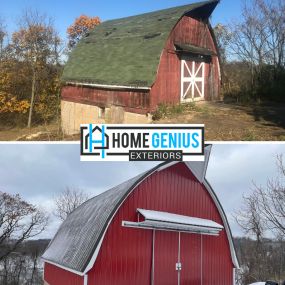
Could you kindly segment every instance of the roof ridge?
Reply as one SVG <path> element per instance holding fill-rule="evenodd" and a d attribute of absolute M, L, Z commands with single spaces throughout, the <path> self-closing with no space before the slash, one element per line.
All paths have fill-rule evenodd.
<path fill-rule="evenodd" d="M 124 17 L 119 18 L 109 19 L 105 21 L 104 20 L 101 24 L 113 21 L 128 19 L 135 17 L 142 16 L 150 14 L 160 13 L 161 12 L 165 12 L 169 10 L 173 10 L 178 9 L 185 7 L 185 8 L 189 6 L 197 5 L 201 5 L 202 6 L 206 4 L 215 3 L 213 2 L 218 2 L 221 0 L 209 0 L 205 1 L 193 2 L 188 4 L 171 7 L 165 8 L 158 10 L 151 11 L 142 13 L 140 14 L 132 15 Z"/>

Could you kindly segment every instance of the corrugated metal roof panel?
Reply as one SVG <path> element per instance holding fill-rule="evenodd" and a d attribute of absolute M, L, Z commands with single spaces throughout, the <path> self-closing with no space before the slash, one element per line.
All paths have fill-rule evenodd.
<path fill-rule="evenodd" d="M 105 228 L 109 220 L 117 206 L 124 197 L 131 189 L 133 185 L 143 177 L 145 173 L 139 175 L 93 198 L 84 203 L 72 212 L 62 224 L 49 246 L 42 257 L 44 259 L 79 272 L 83 272 L 93 253 L 97 243 L 98 243 Z"/>

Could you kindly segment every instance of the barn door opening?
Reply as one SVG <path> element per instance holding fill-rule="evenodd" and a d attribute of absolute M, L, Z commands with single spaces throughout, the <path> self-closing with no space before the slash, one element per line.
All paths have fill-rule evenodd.
<path fill-rule="evenodd" d="M 181 102 L 185 102 L 203 100 L 205 96 L 205 62 L 201 61 L 197 62 L 193 60 L 194 61 L 183 60 L 182 58 L 181 63 Z"/>
<path fill-rule="evenodd" d="M 183 268 L 181 272 L 180 285 L 203 285 L 203 262 L 202 257 L 203 259 L 203 246 L 202 241 L 203 237 L 202 235 L 185 233 L 181 233 L 180 244 L 181 242 L 181 261 Z"/>
<path fill-rule="evenodd" d="M 151 285 L 202 285 L 203 277 L 202 278 L 203 273 L 202 256 L 203 254 L 202 235 L 177 232 L 154 231 L 153 256 L 152 272 L 153 276 Z"/>
<path fill-rule="evenodd" d="M 203 235 L 212 236 L 219 236 L 219 233 L 223 230 L 223 226 L 211 220 L 201 218 L 182 215 L 166 212 L 142 209 L 137 209 L 138 213 L 138 222 L 126 221 L 122 221 L 122 225 L 126 227 L 131 227 L 149 230 L 153 230 L 152 251 L 152 256 L 151 285 L 202 285 L 203 269 L 202 263 L 203 255 Z M 144 220 L 141 219 L 143 216 Z"/>
<path fill-rule="evenodd" d="M 155 243 L 153 261 L 153 274 L 154 272 L 153 281 L 153 285 L 176 285 L 176 284 L 180 285 L 180 279 L 181 264 L 179 264 L 178 254 L 179 250 L 179 235 L 177 232 L 155 231 Z"/>

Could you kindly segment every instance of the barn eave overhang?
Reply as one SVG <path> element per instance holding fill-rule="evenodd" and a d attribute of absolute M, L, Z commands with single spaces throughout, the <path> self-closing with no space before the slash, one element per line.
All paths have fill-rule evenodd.
<path fill-rule="evenodd" d="M 212 56 L 216 56 L 217 54 L 213 51 L 209 49 L 192 45 L 191 44 L 179 43 L 174 43 L 176 53 L 181 54 L 189 54 L 205 56 L 211 57 Z"/>
<path fill-rule="evenodd" d="M 152 88 L 151 87 L 143 86 L 132 86 L 120 85 L 102 84 L 91 83 L 85 82 L 67 81 L 66 80 L 65 85 L 68 85 L 78 87 L 86 87 L 102 89 L 122 90 L 126 90 L 143 91 L 148 91 Z"/>
<path fill-rule="evenodd" d="M 169 231 L 181 232 L 198 234 L 205 235 L 209 235 L 218 236 L 221 231 L 223 230 L 223 226 L 211 220 L 195 217 L 186 216 L 173 213 L 158 211 L 142 209 L 137 209 L 137 212 L 146 220 L 136 222 L 128 221 L 123 221 L 122 225 L 126 227 L 130 227 L 137 228 L 154 230 Z"/>

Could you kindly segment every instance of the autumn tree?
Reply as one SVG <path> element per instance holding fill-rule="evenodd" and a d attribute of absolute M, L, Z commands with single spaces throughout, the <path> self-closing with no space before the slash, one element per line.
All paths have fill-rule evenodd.
<path fill-rule="evenodd" d="M 44 212 L 40 210 L 35 206 L 29 203 L 24 200 L 18 195 L 11 195 L 4 192 L 0 192 L 0 257 L 0 261 L 2 261 L 6 258 L 20 246 L 26 239 L 32 238 L 38 235 L 44 231 L 48 223 L 48 219 Z"/>
<path fill-rule="evenodd" d="M 23 122 L 28 121 L 30 126 L 33 117 L 33 123 L 47 123 L 58 115 L 59 104 L 60 80 L 59 80 L 62 69 L 60 59 L 63 47 L 59 38 L 52 24 L 52 21 L 36 12 L 26 12 L 20 19 L 20 23 L 17 31 L 12 34 L 9 41 L 4 41 L 3 53 L 0 71 L 0 122 L 6 126 L 12 126 L 19 125 L 23 126 Z"/>
<path fill-rule="evenodd" d="M 79 41 L 82 37 L 83 37 L 91 30 L 101 23 L 101 21 L 99 17 L 89 17 L 85 15 L 81 15 L 80 17 L 76 18 L 73 24 L 67 29 L 68 39 L 69 39 L 68 46 L 70 49 L 74 47 Z"/>
<path fill-rule="evenodd" d="M 52 24 L 51 20 L 42 15 L 37 12 L 27 11 L 20 20 L 19 30 L 13 33 L 12 36 L 11 43 L 8 48 L 14 61 L 20 64 L 24 64 L 23 68 L 27 68 L 26 75 L 31 74 L 29 79 L 30 85 L 29 112 L 27 125 L 31 128 L 33 110 L 34 108 L 35 98 L 40 88 L 41 84 L 45 79 L 50 80 L 49 74 L 50 76 L 51 67 L 57 65 L 58 63 L 60 48 L 60 40 Z"/>
<path fill-rule="evenodd" d="M 89 199 L 89 195 L 81 189 L 73 187 L 66 187 L 60 194 L 59 196 L 54 199 L 56 207 L 55 213 L 54 213 L 56 217 L 58 217 L 61 221 L 65 220 L 68 215 L 79 206 L 83 203 Z"/>

